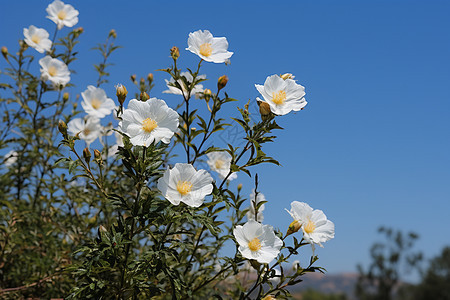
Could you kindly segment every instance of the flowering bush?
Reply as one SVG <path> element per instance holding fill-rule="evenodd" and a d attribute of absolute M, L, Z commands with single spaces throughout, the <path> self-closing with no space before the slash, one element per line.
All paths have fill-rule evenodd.
<path fill-rule="evenodd" d="M 116 48 L 116 33 L 111 30 L 105 43 L 97 46 L 105 60 L 95 67 L 99 75 L 97 83 L 78 89 L 69 82 L 77 52 L 75 48 L 83 28 L 72 29 L 65 37 L 58 37 L 66 27 L 72 27 L 78 23 L 78 11 L 73 7 L 56 0 L 47 7 L 48 18 L 57 25 L 51 41 L 46 30 L 30 26 L 24 29 L 24 37 L 15 56 L 4 46 L 1 51 L 9 66 L 3 72 L 10 78 L 0 85 L 3 124 L 0 136 L 0 150 L 4 151 L 1 170 L 0 294 L 6 297 L 66 297 L 70 299 L 167 299 L 215 298 L 222 299 L 279 299 L 289 297 L 289 286 L 299 283 L 306 272 L 324 271 L 313 265 L 319 257 L 313 255 L 308 265 L 302 266 L 294 259 L 300 247 L 323 243 L 334 237 L 334 225 L 321 210 L 313 210 L 308 204 L 294 201 L 289 213 L 295 220 L 282 231 L 262 222 L 266 200 L 258 187 L 258 175 L 251 169 L 255 165 L 278 162 L 263 151 L 264 144 L 276 140 L 273 131 L 282 129 L 276 122 L 283 115 L 303 109 L 306 105 L 304 87 L 298 84 L 290 74 L 268 76 L 264 85 L 255 85 L 264 99 L 256 99 L 260 110 L 260 119 L 250 118 L 249 103 L 238 109 L 241 116 L 228 120 L 218 117 L 223 106 L 238 101 L 224 92 L 229 77 L 219 77 L 216 92 L 202 88 L 208 78 L 200 72 L 202 65 L 209 62 L 226 64 L 232 55 L 225 37 L 216 38 L 207 30 L 190 32 L 186 49 L 199 57 L 198 68 L 184 71 L 179 67 L 181 53 L 177 47 L 171 48 L 172 66 L 161 70 L 169 75 L 166 92 L 179 95 L 181 104 L 172 108 L 163 100 L 149 96 L 154 83 L 152 74 L 138 82 L 135 76 L 131 78 L 138 90 L 134 99 L 129 99 L 127 88 L 122 83 L 116 86 L 116 103 L 101 86 L 108 81 L 107 61 Z M 230 126 L 241 126 L 245 133 L 243 148 L 229 143 L 226 149 L 207 145 L 206 141 L 214 141 L 214 135 Z M 229 181 L 245 175 L 253 177 L 255 183 L 248 201 L 240 184 L 233 186 Z M 46 55 L 39 60 L 40 74 L 36 75 L 28 70 L 38 52 Z M 71 99 L 69 91 L 82 93 L 81 112 L 76 99 Z M 225 243 L 236 244 L 234 253 L 223 253 Z M 98 139 L 102 148 L 89 148 Z M 176 156 L 181 150 L 184 158 Z"/>

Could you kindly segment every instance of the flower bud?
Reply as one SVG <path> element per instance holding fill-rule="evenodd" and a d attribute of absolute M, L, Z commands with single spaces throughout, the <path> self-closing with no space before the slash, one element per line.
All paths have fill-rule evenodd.
<path fill-rule="evenodd" d="M 60 120 L 58 124 L 58 129 L 63 136 L 66 136 L 67 134 L 67 130 L 68 128 L 65 122 L 61 120 Z"/>
<path fill-rule="evenodd" d="M 124 102 L 126 98 L 128 92 L 127 91 L 126 87 L 121 84 L 118 84 L 114 87 L 116 87 L 116 95 L 121 106 Z"/>
<path fill-rule="evenodd" d="M 102 160 L 101 153 L 99 150 L 95 149 L 94 152 L 94 158 L 96 161 L 100 161 Z"/>
<path fill-rule="evenodd" d="M 102 225 L 99 226 L 99 231 L 103 233 L 106 233 L 107 231 L 107 229 Z"/>
<path fill-rule="evenodd" d="M 63 95 L 63 101 L 68 101 L 69 99 L 69 93 L 65 92 Z"/>
<path fill-rule="evenodd" d="M 153 82 L 154 78 L 152 73 L 150 73 L 147 75 L 147 79 L 150 85 L 152 82 Z"/>
<path fill-rule="evenodd" d="M 145 79 L 143 78 L 140 79 L 140 84 L 143 85 L 145 85 Z"/>
<path fill-rule="evenodd" d="M 217 87 L 218 85 L 218 90 L 220 90 L 226 86 L 228 81 L 228 77 L 226 75 L 222 75 L 224 76 L 219 77 Z"/>
<path fill-rule="evenodd" d="M 1 49 L 1 51 L 2 55 L 6 58 L 4 59 L 7 59 L 8 51 L 7 47 L 5 46 L 4 45 Z"/>
<path fill-rule="evenodd" d="M 179 48 L 175 46 L 173 46 L 170 51 L 170 54 L 173 59 L 176 60 L 178 59 L 180 55 Z"/>
<path fill-rule="evenodd" d="M 114 39 L 117 38 L 117 35 L 115 30 L 113 29 L 111 29 L 109 33 L 109 37 L 113 37 Z"/>
<path fill-rule="evenodd" d="M 22 53 L 28 48 L 28 44 L 26 43 L 22 40 L 19 41 L 20 49 L 19 51 Z"/>
<path fill-rule="evenodd" d="M 296 232 L 301 228 L 301 224 L 296 220 L 295 220 L 289 225 L 288 230 L 286 235 L 289 235 Z"/>
<path fill-rule="evenodd" d="M 205 89 L 203 93 L 204 93 L 205 100 L 208 101 L 209 101 L 212 95 L 212 91 L 209 89 Z"/>
<path fill-rule="evenodd" d="M 239 183 L 237 187 L 238 192 L 242 190 L 243 184 L 241 183 Z"/>
<path fill-rule="evenodd" d="M 271 295 L 268 295 L 266 296 L 260 300 L 276 300 L 276 298 Z"/>
<path fill-rule="evenodd" d="M 273 119 L 273 114 L 270 108 L 270 105 L 266 102 L 259 102 L 258 100 L 259 109 L 261 116 L 261 117 L 263 121 L 270 120 L 272 117 Z"/>
<path fill-rule="evenodd" d="M 150 98 L 148 94 L 144 91 L 145 92 L 141 92 L 140 96 L 140 100 L 142 101 L 146 101 Z"/>
<path fill-rule="evenodd" d="M 284 80 L 289 79 L 293 79 L 296 77 L 292 74 L 290 73 L 286 73 L 279 76 Z"/>
<path fill-rule="evenodd" d="M 136 74 L 134 74 L 130 76 L 130 78 L 133 83 L 136 83 Z"/>
<path fill-rule="evenodd" d="M 91 154 L 88 148 L 86 147 L 83 151 L 83 156 L 86 162 L 89 163 L 91 158 Z"/>
<path fill-rule="evenodd" d="M 83 33 L 84 32 L 84 28 L 82 27 L 80 27 L 74 30 L 79 34 Z"/>

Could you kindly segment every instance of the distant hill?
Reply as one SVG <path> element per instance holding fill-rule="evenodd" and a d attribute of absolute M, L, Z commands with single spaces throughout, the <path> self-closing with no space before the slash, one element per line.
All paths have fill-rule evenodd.
<path fill-rule="evenodd" d="M 354 288 L 357 282 L 358 274 L 356 273 L 325 274 L 320 273 L 308 273 L 302 277 L 303 281 L 289 289 L 292 295 L 296 295 L 296 299 L 301 299 L 297 297 L 301 292 L 308 289 L 312 289 L 323 293 L 330 294 L 345 294 L 349 300 L 353 300 L 356 299 L 354 295 Z"/>

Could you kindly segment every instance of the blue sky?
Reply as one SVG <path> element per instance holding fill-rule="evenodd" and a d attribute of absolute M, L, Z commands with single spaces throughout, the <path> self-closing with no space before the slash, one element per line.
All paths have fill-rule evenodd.
<path fill-rule="evenodd" d="M 314 208 L 321 209 L 336 224 L 336 237 L 319 250 L 319 265 L 327 268 L 329 272 L 354 271 L 357 263 L 367 263 L 370 245 L 377 239 L 376 229 L 382 225 L 418 233 L 421 237 L 416 247 L 430 257 L 438 254 L 443 246 L 450 244 L 450 158 L 449 119 L 450 49 L 450 2 L 441 1 L 286 1 L 282 4 L 258 1 L 189 1 L 66 1 L 80 11 L 78 26 L 85 27 L 81 39 L 79 60 L 72 66 L 78 72 L 71 77 L 77 87 L 70 92 L 75 96 L 98 79 L 91 64 L 100 62 L 99 53 L 89 50 L 104 39 L 113 27 L 118 33 L 117 43 L 124 47 L 113 54 L 110 83 L 103 86 L 110 97 L 114 98 L 114 84 L 120 82 L 130 87 L 129 75 L 145 76 L 150 72 L 154 73 L 156 86 L 151 95 L 166 100 L 169 104 L 178 102 L 175 96 L 163 94 L 165 74 L 154 70 L 170 66 L 169 49 L 176 44 L 181 50 L 181 67 L 195 67 L 198 61 L 196 56 L 186 50 L 188 33 L 200 29 L 208 29 L 216 36 L 226 36 L 233 54 L 230 66 L 208 63 L 201 69 L 211 80 L 203 84 L 214 89 L 218 77 L 225 74 L 231 78 L 226 89 L 231 97 L 239 99 L 239 107 L 259 96 L 254 84 L 263 84 L 268 75 L 291 72 L 306 89 L 308 104 L 305 110 L 278 118 L 278 123 L 285 128 L 274 143 L 266 147 L 266 153 L 280 159 L 282 167 L 267 165 L 259 167 L 260 189 L 266 196 L 265 223 L 285 229 L 291 221 L 285 210 L 293 200 L 307 202 Z M 14 51 L 24 28 L 33 25 L 53 32 L 54 24 L 46 18 L 45 9 L 50 1 L 7 1 L 0 12 L 1 44 Z M 234 184 L 242 182 L 246 191 L 250 193 L 252 180 L 241 174 Z M 238 115 L 232 105 L 221 114 L 225 117 Z"/>

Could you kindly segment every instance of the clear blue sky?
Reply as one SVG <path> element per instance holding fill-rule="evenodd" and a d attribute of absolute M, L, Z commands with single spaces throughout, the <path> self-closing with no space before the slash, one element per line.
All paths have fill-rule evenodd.
<path fill-rule="evenodd" d="M 72 66 L 78 71 L 72 77 L 77 87 L 71 94 L 80 93 L 97 78 L 92 65 L 100 60 L 99 54 L 88 50 L 104 39 L 112 27 L 118 32 L 117 44 L 124 45 L 112 58 L 110 83 L 102 86 L 113 99 L 115 83 L 121 82 L 130 87 L 129 75 L 145 76 L 150 72 L 155 74 L 155 87 L 152 96 L 175 102 L 174 96 L 163 94 L 165 74 L 154 70 L 170 66 L 169 50 L 174 44 L 181 49 L 180 63 L 184 67 L 195 67 L 198 61 L 196 56 L 186 51 L 188 33 L 200 29 L 208 29 L 216 36 L 226 36 L 233 54 L 231 66 L 208 63 L 202 70 L 212 79 L 204 86 L 214 88 L 218 75 L 227 74 L 230 79 L 227 89 L 229 95 L 240 100 L 238 106 L 259 96 L 254 84 L 262 84 L 268 75 L 291 72 L 306 89 L 308 104 L 304 111 L 277 118 L 284 128 L 276 142 L 266 147 L 267 153 L 278 158 L 284 167 L 268 165 L 258 168 L 261 190 L 266 196 L 265 223 L 285 229 L 292 219 L 284 210 L 294 200 L 308 202 L 313 208 L 322 209 L 336 225 L 336 237 L 319 250 L 319 265 L 327 268 L 329 272 L 354 271 L 358 262 L 367 263 L 369 246 L 377 239 L 376 229 L 381 225 L 418 233 L 421 237 L 417 246 L 428 258 L 438 254 L 443 246 L 450 244 L 450 117 L 450 17 L 450 1 L 286 1 L 282 4 L 258 1 L 66 1 L 80 11 L 78 26 L 85 27 L 81 39 L 79 60 Z M 24 28 L 33 25 L 53 31 L 55 25 L 47 19 L 45 9 L 51 1 L 4 1 L 0 15 L 0 44 L 14 51 Z M 251 181 L 242 173 L 234 183 L 243 182 L 245 190 L 250 193 Z M 236 116 L 236 110 L 229 108 L 222 116 Z"/>

